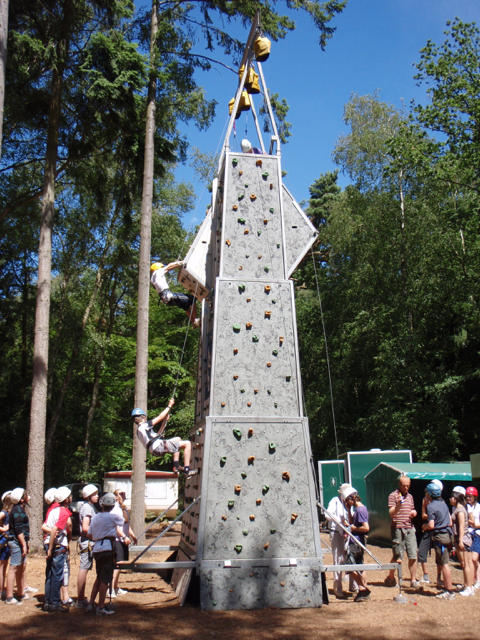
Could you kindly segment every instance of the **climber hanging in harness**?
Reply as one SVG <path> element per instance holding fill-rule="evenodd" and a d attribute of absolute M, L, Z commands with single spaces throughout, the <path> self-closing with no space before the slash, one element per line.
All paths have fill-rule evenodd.
<path fill-rule="evenodd" d="M 191 322 L 192 326 L 196 328 L 200 326 L 200 319 L 197 319 L 196 298 L 192 295 L 181 293 L 174 293 L 169 289 L 165 274 L 174 269 L 182 266 L 183 261 L 177 261 L 165 265 L 159 262 L 153 263 L 150 268 L 151 276 L 151 282 L 159 294 L 161 301 L 165 304 L 179 307 L 185 311 Z"/>
<path fill-rule="evenodd" d="M 191 441 L 176 437 L 166 440 L 163 435 L 167 423 L 170 416 L 170 410 L 174 403 L 174 399 L 171 398 L 166 409 L 163 410 L 156 418 L 147 421 L 145 412 L 139 408 L 135 408 L 131 414 L 137 426 L 137 436 L 145 448 L 153 455 L 159 457 L 167 453 L 173 453 L 173 471 L 177 476 L 181 471 L 187 477 L 195 475 L 196 471 L 190 470 L 191 450 Z M 183 469 L 180 465 L 180 450 L 183 450 L 184 458 L 184 464 Z M 160 423 L 159 432 L 154 432 L 154 427 Z"/>

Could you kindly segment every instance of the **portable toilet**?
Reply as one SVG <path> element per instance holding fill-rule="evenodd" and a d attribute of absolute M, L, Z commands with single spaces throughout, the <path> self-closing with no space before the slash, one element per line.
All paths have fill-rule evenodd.
<path fill-rule="evenodd" d="M 338 490 L 341 484 L 345 482 L 345 460 L 325 460 L 323 461 L 318 461 L 319 491 L 320 497 L 320 504 L 326 508 L 333 497 L 338 497 Z M 319 516 L 323 521 L 323 513 Z"/>

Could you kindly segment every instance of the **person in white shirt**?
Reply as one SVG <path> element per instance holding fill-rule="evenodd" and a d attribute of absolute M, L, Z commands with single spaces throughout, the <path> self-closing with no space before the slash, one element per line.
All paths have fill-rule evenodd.
<path fill-rule="evenodd" d="M 163 263 L 157 262 L 152 264 L 150 268 L 151 276 L 151 282 L 156 290 L 159 294 L 162 302 L 167 305 L 176 306 L 184 310 L 192 323 L 192 326 L 196 328 L 200 326 L 200 321 L 197 317 L 196 300 L 194 296 L 189 294 L 179 293 L 170 291 L 165 274 L 170 271 L 183 265 L 183 261 L 169 263 L 166 267 Z"/>
<path fill-rule="evenodd" d="M 327 509 L 330 515 L 326 514 L 326 518 L 329 523 L 330 535 L 330 539 L 333 557 L 333 563 L 336 565 L 344 564 L 346 544 L 348 543 L 347 537 L 345 533 L 338 523 L 342 524 L 343 526 L 348 527 L 349 520 L 347 510 L 345 506 L 345 492 L 353 487 L 349 484 L 344 482 L 338 491 L 339 497 L 335 497 L 330 500 Z M 334 593 L 337 599 L 345 599 L 349 596 L 343 591 L 342 584 L 342 572 L 338 571 L 334 573 Z"/>

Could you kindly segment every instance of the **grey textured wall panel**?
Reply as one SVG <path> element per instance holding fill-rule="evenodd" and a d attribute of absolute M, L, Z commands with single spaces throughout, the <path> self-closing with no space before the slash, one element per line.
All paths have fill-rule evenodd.
<path fill-rule="evenodd" d="M 279 159 L 273 157 L 236 154 L 236 156 L 228 155 L 226 169 L 225 215 L 223 233 L 223 260 L 220 274 L 222 277 L 269 278 L 284 279 L 280 200 Z M 261 162 L 263 166 L 257 166 L 256 162 Z"/>
<path fill-rule="evenodd" d="M 203 495 L 206 516 L 203 546 L 203 561 L 234 557 L 242 558 L 307 557 L 315 556 L 315 547 L 312 535 L 313 523 L 311 509 L 309 483 L 305 481 L 307 456 L 302 420 L 274 422 L 215 421 L 211 424 L 210 447 L 207 482 L 208 488 Z"/>
<path fill-rule="evenodd" d="M 221 568 L 216 569 L 200 570 L 201 605 L 204 610 L 256 609 L 268 607 L 289 608 L 312 607 L 320 607 L 322 603 L 321 573 L 317 568 L 307 567 L 284 567 L 272 568 L 268 567 L 242 568 Z"/>
<path fill-rule="evenodd" d="M 293 322 L 293 284 L 287 281 L 277 282 L 228 281 L 221 280 L 217 282 L 216 342 L 211 414 L 221 416 L 300 416 L 299 387 L 295 349 L 295 334 Z"/>
<path fill-rule="evenodd" d="M 283 185 L 282 191 L 283 195 L 283 209 L 285 229 L 287 265 L 287 275 L 290 276 L 294 270 L 315 240 L 317 232 L 305 214 L 293 198 L 287 188 Z"/>

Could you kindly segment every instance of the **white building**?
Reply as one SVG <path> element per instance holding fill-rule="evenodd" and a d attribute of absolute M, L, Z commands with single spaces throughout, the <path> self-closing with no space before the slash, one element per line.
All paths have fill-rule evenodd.
<path fill-rule="evenodd" d="M 153 471 L 146 470 L 145 495 L 145 510 L 156 514 L 157 515 L 168 509 L 165 517 L 175 517 L 178 509 L 178 502 L 174 502 L 178 499 L 178 479 L 173 472 Z M 113 471 L 105 473 L 103 490 L 106 492 L 112 492 L 118 489 L 126 493 L 126 506 L 130 511 L 131 505 L 132 483 L 131 479 L 132 471 Z"/>

